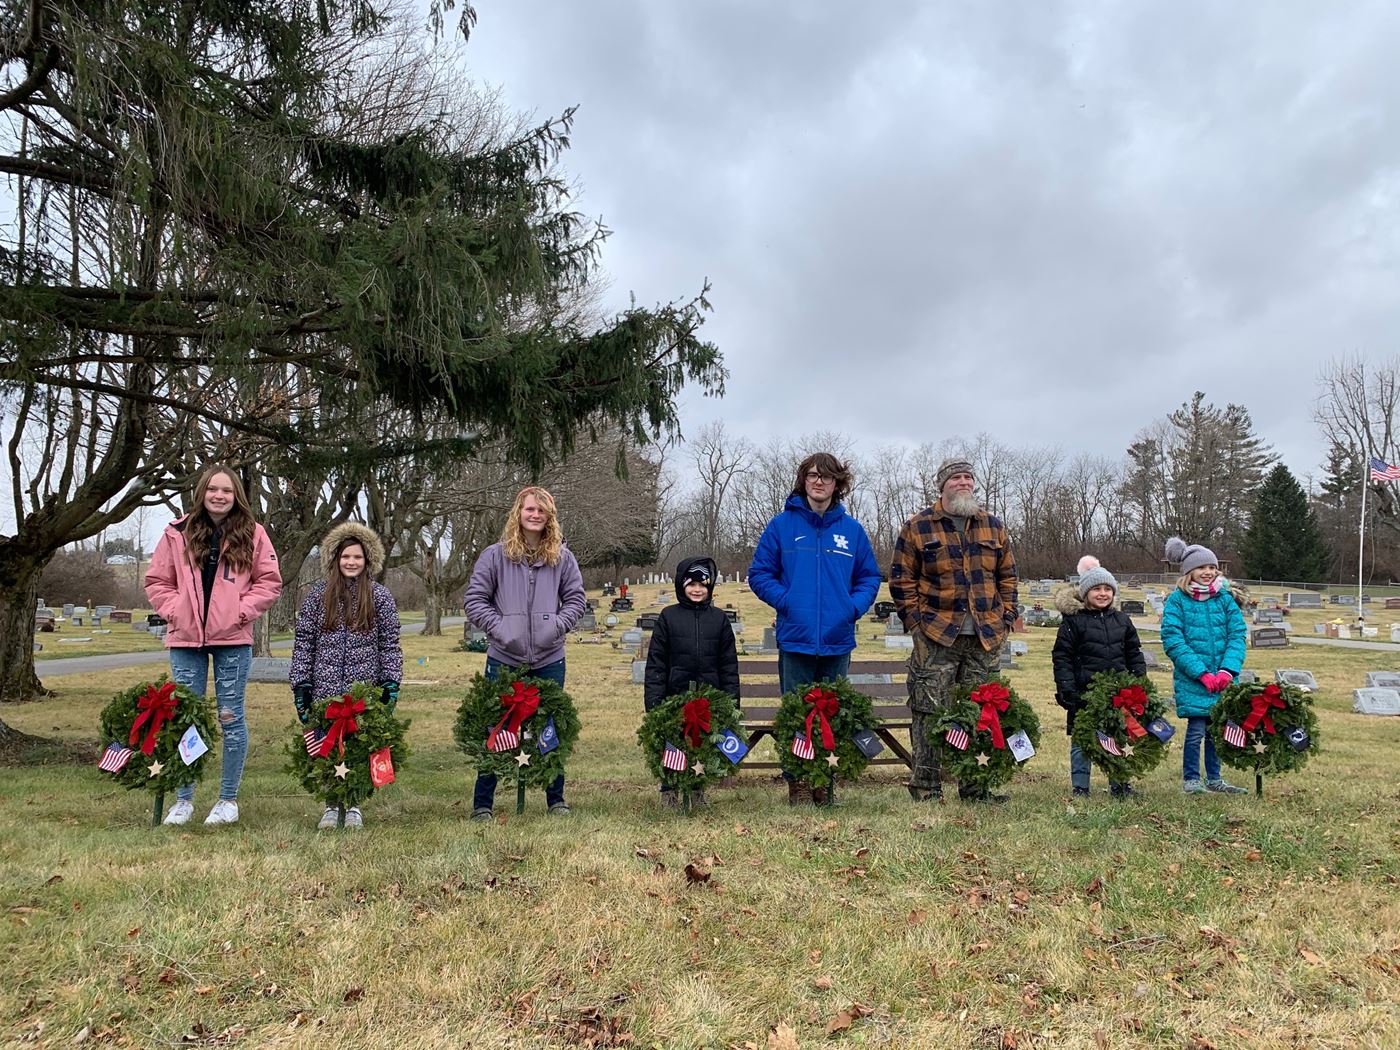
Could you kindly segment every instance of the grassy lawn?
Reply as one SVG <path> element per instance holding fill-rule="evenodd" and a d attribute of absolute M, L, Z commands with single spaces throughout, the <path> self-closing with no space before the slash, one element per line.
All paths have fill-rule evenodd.
<path fill-rule="evenodd" d="M 1141 801 L 1113 803 L 1099 774 L 1092 799 L 1069 801 L 1064 715 L 1053 705 L 1048 658 L 1054 630 L 1032 629 L 1012 682 L 1043 716 L 1043 749 L 1011 786 L 1008 806 L 914 805 L 890 767 L 877 767 L 831 811 L 789 810 L 779 783 L 749 772 L 690 820 L 661 810 L 635 742 L 642 690 L 630 684 L 629 656 L 604 643 L 569 645 L 569 685 L 585 724 L 570 770 L 571 819 L 546 818 L 538 790 L 519 819 L 503 784 L 495 825 L 468 823 L 472 775 L 450 737 L 459 695 L 484 658 L 452 651 L 457 639 L 405 637 L 409 677 L 432 682 L 403 690 L 414 756 L 396 783 L 368 803 L 363 833 L 314 832 L 319 808 L 283 769 L 282 747 L 294 732 L 287 689 L 249 687 L 250 752 L 237 827 L 149 830 L 149 795 L 113 790 L 93 767 L 4 768 L 0 781 L 0 953 L 0 1042 L 7 1045 L 566 1046 L 1199 1047 L 1400 1046 L 1400 790 L 1396 784 L 1400 721 L 1352 715 L 1350 692 L 1370 669 L 1396 669 L 1396 653 L 1307 647 L 1250 653 L 1250 668 L 1304 667 L 1318 676 L 1323 753 L 1305 772 L 1267 784 L 1265 799 L 1183 796 L 1178 746 L 1143 785 Z M 123 672 L 55 678 L 62 696 L 1 711 L 8 724 L 31 733 L 92 741 L 101 704 L 136 678 Z M 718 598 L 739 605 L 754 642 L 771 614 L 731 585 Z M 861 655 L 886 655 L 879 626 L 861 623 Z M 198 794 L 197 822 L 216 796 L 217 768 Z M 634 588 L 640 613 L 663 587 Z"/>

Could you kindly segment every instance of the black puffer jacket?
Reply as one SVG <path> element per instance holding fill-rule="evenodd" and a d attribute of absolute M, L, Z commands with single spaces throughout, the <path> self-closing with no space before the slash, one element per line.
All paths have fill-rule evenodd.
<path fill-rule="evenodd" d="M 712 605 L 716 565 L 710 558 L 687 558 L 678 565 L 675 576 L 676 604 L 665 607 L 653 632 L 646 663 L 644 694 L 644 706 L 649 711 L 669 696 L 683 693 L 692 682 L 715 686 L 738 700 L 740 689 L 735 635 L 726 614 Z M 697 564 L 707 567 L 710 577 L 709 596 L 700 604 L 685 597 L 683 583 L 684 573 Z"/>
<path fill-rule="evenodd" d="M 1089 610 L 1070 586 L 1055 593 L 1055 606 L 1063 617 L 1052 652 L 1052 660 L 1057 703 L 1067 711 L 1067 733 L 1071 732 L 1075 714 L 1084 705 L 1081 697 L 1093 676 L 1100 671 L 1127 671 L 1135 675 L 1145 675 L 1146 666 L 1137 630 L 1128 615 L 1112 607 L 1102 610 Z"/>

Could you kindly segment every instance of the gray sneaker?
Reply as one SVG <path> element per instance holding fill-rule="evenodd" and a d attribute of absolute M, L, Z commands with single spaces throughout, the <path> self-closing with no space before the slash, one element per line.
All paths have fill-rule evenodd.
<path fill-rule="evenodd" d="M 317 825 L 317 830 L 327 830 L 336 828 L 338 824 L 338 809 L 334 806 L 328 806 L 325 810 Z"/>
<path fill-rule="evenodd" d="M 1201 779 L 1189 779 L 1184 781 L 1183 788 L 1185 793 L 1190 794 L 1204 793 L 1208 790 L 1205 784 Z"/>
<path fill-rule="evenodd" d="M 1241 787 L 1230 784 L 1222 779 L 1213 779 L 1206 782 L 1205 787 L 1207 791 L 1215 793 L 1230 794 L 1247 794 L 1248 792 L 1246 788 Z"/>
<path fill-rule="evenodd" d="M 471 820 L 477 822 L 489 822 L 494 819 L 493 810 L 490 808 L 483 807 L 474 809 L 471 816 Z"/>
<path fill-rule="evenodd" d="M 345 826 L 348 829 L 358 829 L 363 827 L 363 821 L 361 812 L 357 807 L 353 807 L 347 810 Z"/>
<path fill-rule="evenodd" d="M 561 801 L 548 807 L 548 815 L 556 817 L 569 816 L 572 812 L 570 807 L 566 803 Z"/>

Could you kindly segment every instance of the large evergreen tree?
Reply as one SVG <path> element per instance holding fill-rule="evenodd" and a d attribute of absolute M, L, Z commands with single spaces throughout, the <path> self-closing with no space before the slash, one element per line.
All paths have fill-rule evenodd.
<path fill-rule="evenodd" d="M 0 0 L 0 171 L 13 193 L 0 236 L 0 396 L 12 464 L 15 534 L 0 538 L 0 700 L 40 695 L 30 649 L 38 574 L 53 552 L 187 486 L 201 459 L 226 456 L 250 464 L 282 449 L 284 458 L 315 467 L 414 453 L 416 435 L 379 426 L 395 413 L 450 424 L 455 433 L 433 449 L 468 452 L 483 440 L 503 441 L 532 471 L 569 452 L 583 424 L 615 426 L 639 442 L 676 430 L 675 397 L 686 382 L 722 389 L 719 351 L 697 337 L 705 299 L 630 311 L 599 326 L 581 325 L 564 306 L 590 278 L 605 231 L 574 213 L 556 160 L 568 143 L 569 113 L 530 129 L 472 108 L 472 97 L 436 90 L 461 70 L 424 74 L 387 4 L 366 0 Z"/>
<path fill-rule="evenodd" d="M 1328 558 L 1316 517 L 1305 492 L 1286 466 L 1279 464 L 1270 473 L 1259 490 L 1251 521 L 1241 545 L 1242 567 L 1245 576 L 1252 579 L 1309 582 L 1321 582 L 1325 579 Z"/>

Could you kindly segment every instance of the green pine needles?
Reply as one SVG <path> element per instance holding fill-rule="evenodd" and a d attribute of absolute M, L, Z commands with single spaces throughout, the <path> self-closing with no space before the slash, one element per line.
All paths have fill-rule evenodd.
<path fill-rule="evenodd" d="M 1013 690 L 1006 680 L 998 675 L 981 684 L 958 686 L 944 714 L 929 727 L 928 738 L 940 758 L 941 768 L 954 776 L 963 790 L 984 791 L 1003 785 L 1013 778 L 1021 765 L 1004 742 L 1018 732 L 1024 732 L 1037 749 L 1040 743 L 1040 723 L 1034 709 Z M 978 701 L 979 696 L 997 700 L 992 706 L 996 712 L 1003 746 L 997 746 L 991 728 L 977 728 L 986 706 Z M 968 746 L 960 750 L 948 737 L 949 731 L 960 730 L 967 734 Z"/>
<path fill-rule="evenodd" d="M 1234 768 L 1262 775 L 1286 773 L 1302 768 L 1319 749 L 1318 721 L 1310 695 L 1292 686 L 1273 683 L 1236 683 L 1223 691 L 1211 711 L 1208 729 L 1220 759 Z M 1233 745 L 1225 736 L 1227 722 L 1234 722 L 1244 734 L 1244 746 Z"/>
<path fill-rule="evenodd" d="M 379 700 L 380 688 L 369 683 L 357 682 L 342 696 L 325 698 L 316 702 L 309 726 L 297 726 L 293 737 L 286 745 L 290 771 L 296 774 L 304 789 L 329 807 L 342 806 L 348 809 L 358 806 L 372 795 L 375 789 L 371 771 L 371 756 L 387 748 L 395 775 L 401 771 L 410 754 L 405 738 L 409 723 L 394 716 Z M 310 754 L 305 735 L 309 728 L 333 740 L 327 754 Z"/>
<path fill-rule="evenodd" d="M 637 738 L 650 771 L 664 787 L 681 791 L 700 791 L 709 783 L 733 772 L 736 767 L 719 748 L 725 730 L 740 734 L 740 715 L 732 696 L 712 686 L 699 685 L 684 693 L 668 697 L 646 714 L 637 731 Z M 668 743 L 682 751 L 686 759 L 686 770 L 665 769 L 662 762 L 663 750 Z"/>
<path fill-rule="evenodd" d="M 204 775 L 211 752 L 206 751 L 186 766 L 179 753 L 179 740 L 192 725 L 211 749 L 219 737 L 214 702 L 162 676 L 155 681 L 138 684 L 114 697 L 100 714 L 101 747 L 114 743 L 132 748 L 134 752 L 120 771 L 109 775 L 127 790 L 143 788 L 160 793 L 172 791 L 184 784 L 196 782 Z M 143 747 L 148 741 L 153 747 L 148 753 Z"/>
<path fill-rule="evenodd" d="M 1124 783 L 1141 778 L 1157 766 L 1166 755 L 1168 745 L 1146 729 L 1149 723 L 1166 715 L 1166 703 L 1156 695 L 1155 685 L 1145 676 L 1139 677 L 1126 672 L 1101 672 L 1093 676 L 1083 696 L 1086 705 L 1077 712 L 1073 725 L 1072 740 L 1092 763 L 1106 773 L 1111 782 Z M 1103 733 L 1122 754 L 1116 755 L 1105 749 L 1098 733 Z"/>
<path fill-rule="evenodd" d="M 526 786 L 546 786 L 563 773 L 582 727 L 571 697 L 557 683 L 545 679 L 523 676 L 512 670 L 502 669 L 494 679 L 478 672 L 460 706 L 454 729 L 454 741 L 480 771 Z M 552 722 L 557 745 L 543 752 L 547 727 Z M 506 748 L 501 733 L 514 731 L 515 742 Z M 496 750 L 488 748 L 488 736 L 497 731 Z M 516 711 L 525 716 L 517 721 Z"/>
<path fill-rule="evenodd" d="M 873 730 L 879 723 L 869 698 L 860 693 L 845 678 L 802 685 L 784 695 L 774 719 L 773 737 L 781 768 L 795 779 L 816 787 L 832 786 L 837 780 L 856 781 L 871 760 L 857 745 L 853 737 L 861 730 Z M 814 756 L 808 760 L 794 753 L 795 738 L 800 736 L 804 742 L 810 740 Z M 824 723 L 829 729 L 829 737 L 823 731 Z"/>

